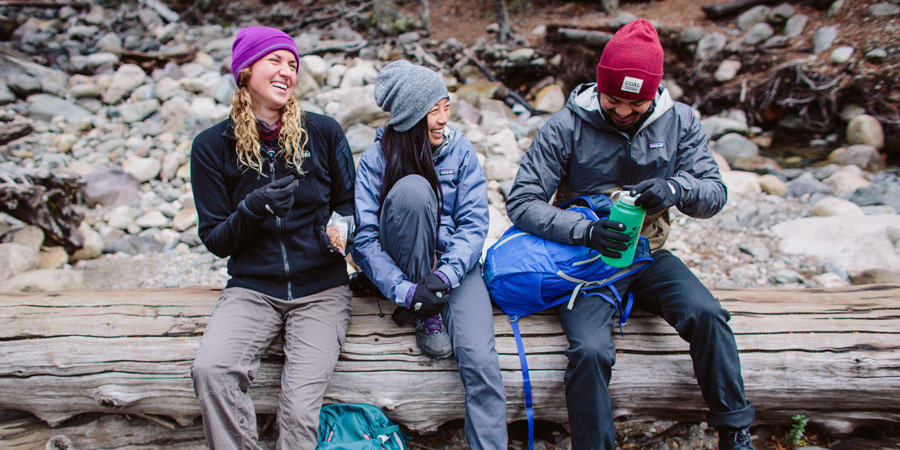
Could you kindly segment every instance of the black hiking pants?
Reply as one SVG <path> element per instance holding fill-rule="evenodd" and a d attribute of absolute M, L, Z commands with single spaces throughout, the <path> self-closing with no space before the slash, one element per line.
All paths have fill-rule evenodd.
<path fill-rule="evenodd" d="M 625 300 L 628 291 L 634 294 L 634 307 L 662 317 L 689 343 L 694 374 L 708 408 L 707 422 L 711 427 L 748 427 L 754 419 L 754 407 L 746 401 L 735 339 L 728 322 L 730 315 L 719 302 L 681 260 L 668 251 L 660 250 L 653 254 L 653 261 L 648 268 L 614 284 Z M 569 343 L 566 353 L 568 364 L 565 377 L 567 406 L 573 449 L 613 449 L 615 445 L 614 417 L 609 390 L 611 374 L 616 357 L 613 333 L 618 333 L 618 327 L 613 328 L 615 308 L 598 297 L 579 297 L 570 311 L 564 303 L 558 309 L 561 323 Z M 671 396 L 666 392 L 643 392 L 626 388 L 616 394 L 624 397 L 636 395 L 662 405 Z M 621 380 L 623 386 L 641 386 L 640 380 Z M 629 356 L 629 365 L 641 365 L 640 355 Z"/>

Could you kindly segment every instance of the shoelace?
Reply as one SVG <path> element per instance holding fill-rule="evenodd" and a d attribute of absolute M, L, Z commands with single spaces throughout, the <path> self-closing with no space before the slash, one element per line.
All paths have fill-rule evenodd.
<path fill-rule="evenodd" d="M 426 332 L 429 335 L 434 335 L 445 331 L 444 325 L 441 318 L 440 314 L 434 314 L 436 315 L 426 318 L 423 320 Z"/>

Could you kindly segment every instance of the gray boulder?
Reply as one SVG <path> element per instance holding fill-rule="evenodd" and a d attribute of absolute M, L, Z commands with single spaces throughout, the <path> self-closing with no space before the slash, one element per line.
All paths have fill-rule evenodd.
<path fill-rule="evenodd" d="M 695 52 L 695 60 L 703 60 L 712 56 L 724 49 L 727 43 L 727 38 L 723 33 L 715 32 L 704 35 L 698 42 Z"/>
<path fill-rule="evenodd" d="M 872 16 L 879 17 L 886 17 L 895 16 L 900 14 L 900 6 L 891 3 L 885 2 L 874 4 L 869 6 L 869 11 Z"/>
<path fill-rule="evenodd" d="M 727 117 L 717 116 L 714 116 L 701 119 L 701 127 L 709 139 L 715 140 L 729 133 L 737 133 L 745 135 L 749 132 L 749 128 L 746 122 Z"/>
<path fill-rule="evenodd" d="M 26 109 L 28 116 L 39 120 L 50 121 L 53 117 L 60 116 L 70 122 L 93 116 L 91 112 L 84 108 L 72 102 L 50 94 L 34 94 L 27 98 L 28 105 Z"/>
<path fill-rule="evenodd" d="M 820 54 L 832 46 L 838 35 L 838 26 L 825 26 L 817 30 L 812 39 L 813 43 L 813 54 Z"/>
<path fill-rule="evenodd" d="M 821 194 L 831 195 L 831 188 L 827 185 L 817 179 L 810 173 L 806 172 L 787 183 L 788 191 L 788 196 L 793 197 L 802 197 L 806 195 Z"/>
<path fill-rule="evenodd" d="M 759 149 L 757 145 L 746 137 L 736 133 L 729 133 L 715 141 L 715 151 L 725 158 L 729 164 L 733 164 L 739 159 L 752 159 L 759 155 Z"/>
<path fill-rule="evenodd" d="M 39 266 L 41 260 L 39 251 L 22 244 L 16 243 L 2 243 L 0 246 L 0 281 L 7 279 L 24 272 L 35 269 Z"/>
<path fill-rule="evenodd" d="M 765 21 L 771 12 L 771 8 L 764 5 L 757 5 L 742 13 L 737 17 L 736 22 L 739 29 L 743 31 L 746 31 L 757 24 Z"/>
<path fill-rule="evenodd" d="M 743 43 L 747 45 L 757 45 L 762 43 L 774 35 L 774 31 L 768 23 L 761 22 L 752 26 L 745 34 L 743 38 Z"/>
<path fill-rule="evenodd" d="M 126 173 L 119 166 L 104 166 L 94 171 L 84 179 L 85 184 L 82 189 L 82 194 L 87 205 L 91 207 L 98 205 L 108 206 L 134 203 L 140 200 L 139 181 L 132 176 Z"/>
<path fill-rule="evenodd" d="M 887 181 L 874 182 L 869 186 L 857 189 L 850 197 L 849 200 L 861 206 L 882 205 L 886 205 L 891 207 L 898 213 L 900 213 L 900 185 Z"/>
<path fill-rule="evenodd" d="M 129 95 L 136 88 L 144 84 L 146 78 L 146 74 L 139 66 L 132 64 L 124 64 L 116 71 L 111 83 L 102 97 L 103 103 L 113 104 L 118 102 Z"/>
<path fill-rule="evenodd" d="M 805 29 L 806 25 L 808 21 L 808 16 L 801 14 L 797 14 L 790 17 L 785 24 L 783 31 L 784 36 L 791 38 L 800 36 Z"/>

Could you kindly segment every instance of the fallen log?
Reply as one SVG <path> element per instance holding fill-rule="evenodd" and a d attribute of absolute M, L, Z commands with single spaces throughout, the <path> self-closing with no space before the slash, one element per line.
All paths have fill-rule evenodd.
<path fill-rule="evenodd" d="M 181 426 L 193 425 L 199 412 L 191 385 L 189 371 L 199 340 L 219 291 L 212 287 L 124 291 L 74 291 L 32 294 L 0 294 L 0 408 L 29 411 L 54 426 L 80 414 L 98 412 L 133 414 Z M 846 433 L 861 425 L 896 426 L 900 421 L 900 285 L 870 285 L 824 290 L 723 290 L 714 292 L 732 314 L 731 322 L 741 353 L 747 397 L 756 405 L 758 423 L 789 423 L 792 415 L 805 411 L 811 422 L 833 432 Z M 356 298 L 348 337 L 325 398 L 326 402 L 367 402 L 383 408 L 393 420 L 421 433 L 430 431 L 447 421 L 464 417 L 463 390 L 453 361 L 432 361 L 420 355 L 410 327 L 398 328 L 378 311 L 390 312 L 389 303 L 368 298 Z M 687 345 L 661 319 L 636 312 L 625 328 L 625 337 L 616 336 L 617 358 L 611 389 L 616 416 L 638 420 L 669 419 L 703 421 L 706 410 L 693 376 Z M 536 419 L 562 423 L 566 421 L 563 381 L 566 342 L 555 315 L 549 312 L 520 319 L 533 384 Z M 495 329 L 510 422 L 524 418 L 522 383 L 515 343 L 506 316 L 495 314 Z M 283 357 L 278 342 L 267 351 L 251 393 L 259 414 L 273 414 L 277 406 L 279 374 Z"/>

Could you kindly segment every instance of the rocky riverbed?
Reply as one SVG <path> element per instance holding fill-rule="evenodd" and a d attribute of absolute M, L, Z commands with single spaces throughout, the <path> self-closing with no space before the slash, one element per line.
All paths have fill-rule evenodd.
<path fill-rule="evenodd" d="M 197 235 L 197 219 L 191 192 L 189 163 L 191 139 L 201 130 L 227 117 L 235 87 L 229 70 L 231 43 L 237 27 L 216 25 L 189 26 L 170 16 L 168 8 L 148 2 L 111 7 L 96 1 L 81 9 L 70 6 L 45 9 L 0 7 L 5 40 L 0 45 L 0 174 L 22 171 L 36 176 L 67 175 L 84 183 L 75 206 L 85 217 L 79 227 L 85 247 L 71 254 L 52 242 L 41 229 L 0 212 L 0 290 L 123 289 L 208 285 L 223 286 L 227 278 L 225 262 L 205 250 Z M 721 166 L 730 196 L 726 208 L 712 219 L 696 220 L 673 210 L 673 228 L 667 245 L 711 288 L 811 288 L 900 281 L 900 178 L 896 167 L 885 166 L 885 137 L 881 124 L 863 108 L 848 104 L 842 114 L 846 129 L 807 145 L 828 151 L 827 161 L 788 169 L 763 154 L 772 144 L 772 133 L 750 125 L 743 111 L 729 110 L 700 118 Z M 460 42 L 427 40 L 414 31 L 371 44 L 358 30 L 338 20 L 321 29 L 310 27 L 294 35 L 303 55 L 296 90 L 306 110 L 332 115 L 341 123 L 356 157 L 370 144 L 386 117 L 374 103 L 372 84 L 379 69 L 397 56 L 428 62 L 440 54 L 465 51 Z M 505 86 L 488 80 L 477 68 L 464 65 L 453 70 L 437 62 L 452 93 L 452 123 L 474 143 L 489 181 L 491 217 L 488 246 L 509 226 L 503 203 L 524 152 L 548 115 L 533 115 L 520 104 L 506 101 Z M 561 110 L 568 92 L 551 80 L 527 98 L 537 110 Z M 782 21 L 802 29 L 791 9 L 781 8 L 737 24 L 748 33 Z M 702 425 L 679 427 L 688 448 L 712 448 L 716 439 Z M 633 425 L 640 433 L 623 433 L 622 441 L 640 449 L 642 440 L 674 424 Z M 500 57 L 537 64 L 542 55 L 509 47 Z M 540 446 L 565 448 L 565 429 L 549 430 Z M 843 54 L 824 53 L 822 29 L 813 34 L 815 50 L 832 60 Z M 445 442 L 460 442 L 459 428 L 447 430 Z M 693 43 L 726 38 L 702 34 Z M 792 39 L 803 34 L 785 30 L 782 35 Z M 652 445 L 671 445 L 672 440 L 661 439 Z M 727 78 L 727 66 L 715 70 Z M 673 94 L 681 90 L 669 80 Z"/>

